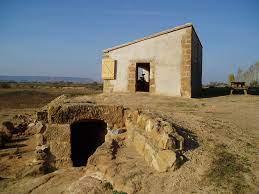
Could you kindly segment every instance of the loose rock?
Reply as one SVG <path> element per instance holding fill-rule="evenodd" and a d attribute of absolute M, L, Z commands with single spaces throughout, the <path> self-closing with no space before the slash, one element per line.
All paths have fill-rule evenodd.
<path fill-rule="evenodd" d="M 45 145 L 41 145 L 43 146 L 37 146 L 35 152 L 35 156 L 36 160 L 42 161 L 40 160 L 46 161 L 48 159 L 49 151 L 49 146 Z"/>

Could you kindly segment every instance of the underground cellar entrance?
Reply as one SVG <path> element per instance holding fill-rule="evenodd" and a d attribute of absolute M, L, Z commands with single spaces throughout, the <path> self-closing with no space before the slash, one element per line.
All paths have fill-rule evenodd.
<path fill-rule="evenodd" d="M 98 146 L 100 146 L 105 140 L 105 136 L 107 133 L 107 125 L 104 121 L 98 120 L 84 120 L 76 122 L 75 122 L 71 124 L 71 153 L 71 157 L 73 164 L 74 167 L 85 166 L 89 157 L 94 153 Z"/>

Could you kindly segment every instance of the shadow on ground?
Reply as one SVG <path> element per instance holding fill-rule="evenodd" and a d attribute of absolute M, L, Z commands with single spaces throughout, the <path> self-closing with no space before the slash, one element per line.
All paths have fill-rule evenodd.
<path fill-rule="evenodd" d="M 13 148 L 18 148 L 28 146 L 22 142 L 24 142 L 24 141 L 28 139 L 29 138 L 24 137 L 22 138 L 15 138 L 8 140 L 5 144 L 1 149 L 3 150 Z"/>
<path fill-rule="evenodd" d="M 3 149 L 17 148 L 28 146 L 25 144 L 6 144 Z"/>
<path fill-rule="evenodd" d="M 24 141 L 30 139 L 27 137 L 23 137 L 19 138 L 15 138 L 10 140 L 10 143 L 16 143 Z"/>
<path fill-rule="evenodd" d="M 175 129 L 176 128 L 177 133 L 183 137 L 184 138 L 184 142 L 183 149 L 185 151 L 193 150 L 199 147 L 199 144 L 197 139 L 197 135 L 192 132 L 189 130 L 175 124 L 174 125 Z"/>
<path fill-rule="evenodd" d="M 228 86 L 224 87 L 214 87 L 202 88 L 202 93 L 201 98 L 208 98 L 212 97 L 223 96 L 230 95 L 230 87 L 226 87 Z M 259 87 L 249 87 L 247 91 L 248 94 L 253 95 L 259 95 Z M 237 95 L 243 95 L 244 93 L 243 91 L 239 91 L 235 90 L 233 93 L 233 95 L 239 94 Z"/>
<path fill-rule="evenodd" d="M 255 95 L 259 95 L 259 87 L 249 87 L 248 92 L 248 94 Z"/>
<path fill-rule="evenodd" d="M 221 96 L 225 96 L 230 94 L 230 88 L 228 87 L 210 87 L 206 88 L 202 88 L 202 93 L 201 98 L 207 98 Z"/>

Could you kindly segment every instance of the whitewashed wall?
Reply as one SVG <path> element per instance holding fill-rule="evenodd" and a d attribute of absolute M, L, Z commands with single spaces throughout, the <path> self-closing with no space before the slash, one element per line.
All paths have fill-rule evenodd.
<path fill-rule="evenodd" d="M 155 81 L 156 87 L 155 94 L 158 94 L 172 96 L 180 96 L 180 88 L 181 84 L 180 69 L 182 57 L 182 53 L 181 42 L 182 36 L 186 30 L 185 28 L 173 32 L 149 39 L 124 47 L 115 50 L 109 51 L 108 55 L 113 59 L 117 61 L 117 69 L 116 80 L 111 80 L 110 83 L 113 87 L 113 92 L 127 92 L 128 78 L 128 67 L 131 63 L 131 61 L 154 61 L 156 65 L 155 68 Z"/>

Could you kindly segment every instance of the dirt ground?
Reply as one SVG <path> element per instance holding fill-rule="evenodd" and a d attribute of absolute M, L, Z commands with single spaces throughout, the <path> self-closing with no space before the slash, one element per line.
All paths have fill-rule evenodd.
<path fill-rule="evenodd" d="M 159 173 L 148 167 L 142 159 L 135 152 L 131 147 L 119 149 L 117 156 L 111 168 L 115 172 L 114 178 L 121 179 L 123 184 L 134 184 L 136 193 L 216 193 L 220 192 L 235 193 L 258 193 L 259 177 L 258 157 L 259 139 L 259 97 L 254 95 L 240 95 L 224 96 L 196 99 L 192 99 L 177 97 L 164 97 L 142 93 L 135 94 L 102 94 L 96 95 L 71 97 L 70 102 L 82 102 L 93 101 L 104 104 L 121 104 L 127 107 L 152 112 L 166 118 L 174 123 L 179 132 L 186 138 L 184 155 L 185 161 L 180 168 L 175 171 L 171 170 L 164 173 Z M 114 193 L 107 182 L 101 182 L 86 175 L 85 168 L 75 168 L 59 170 L 49 174 L 35 178 L 27 177 L 20 179 L 16 178 L 18 174 L 30 160 L 34 145 L 33 137 L 17 141 L 7 149 L 0 150 L 0 193 L 72 193 L 74 187 L 74 193 L 85 193 L 89 192 L 98 193 Z M 23 114 L 34 115 L 36 108 L 19 109 L 9 108 L 0 108 L 0 121 L 11 120 L 14 115 Z M 77 187 L 85 188 L 76 192 Z M 91 190 L 93 186 L 98 187 L 97 190 Z"/>
<path fill-rule="evenodd" d="M 46 86 L 39 86 L 36 88 L 31 88 L 26 85 L 23 87 L 17 87 L 5 89 L 6 88 L 0 88 L 0 110 L 7 109 L 22 109 L 35 108 L 39 108 L 45 105 L 50 102 L 50 101 L 63 94 L 67 95 L 68 96 L 87 95 L 91 95 L 101 93 L 101 91 L 99 87 L 99 85 L 95 86 L 90 86 L 94 88 L 84 87 L 60 87 L 58 88 Z"/>

